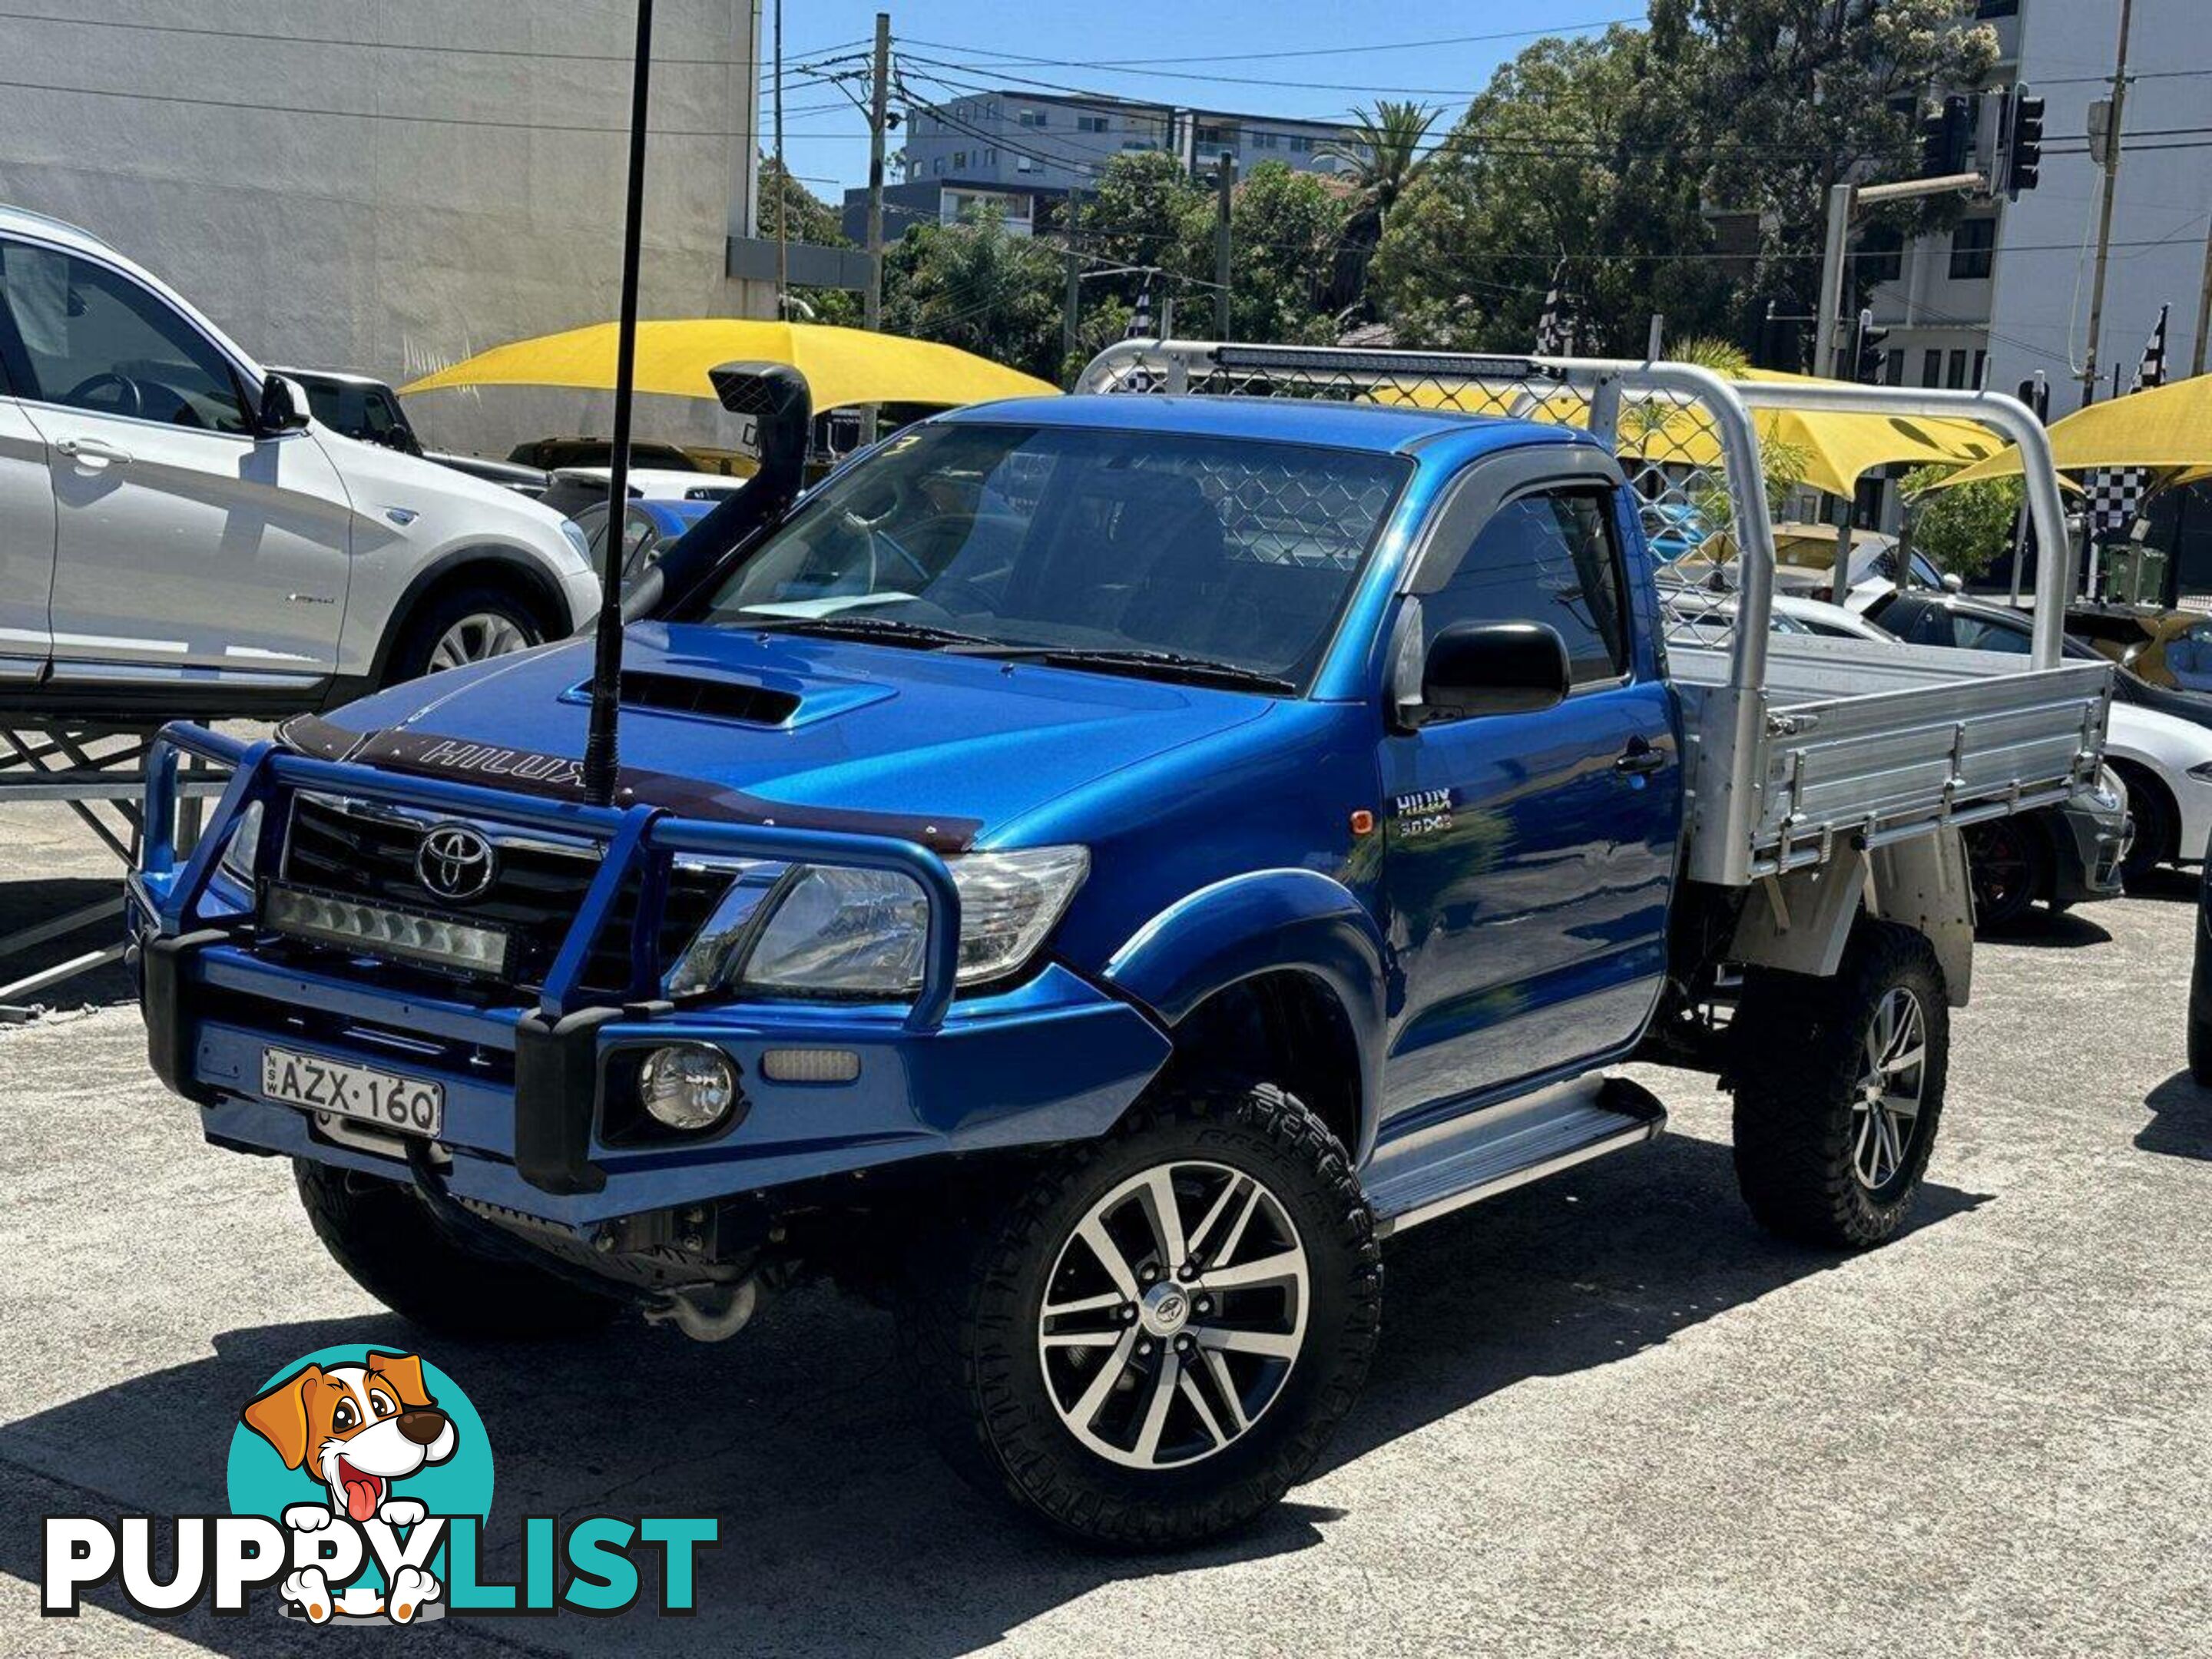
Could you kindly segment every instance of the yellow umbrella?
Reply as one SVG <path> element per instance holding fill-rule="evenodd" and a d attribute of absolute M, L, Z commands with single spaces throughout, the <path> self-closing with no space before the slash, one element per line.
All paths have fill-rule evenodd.
<path fill-rule="evenodd" d="M 1012 397 L 1059 394 L 1059 387 L 956 348 L 901 337 L 824 325 L 723 319 L 643 320 L 637 325 L 635 386 L 638 392 L 714 399 L 708 371 L 732 362 L 772 362 L 793 365 L 806 378 L 817 412 L 865 403 L 957 406 Z M 399 388 L 404 393 L 493 385 L 545 386 L 611 391 L 614 377 L 617 325 L 609 322 L 497 346 Z"/>
<path fill-rule="evenodd" d="M 1805 485 L 1847 499 L 1853 496 L 1861 477 L 1886 465 L 1964 465 L 1995 453 L 2002 441 L 1993 431 L 1971 420 L 1901 416 L 1869 411 L 1806 410 L 1754 407 L 1752 411 L 1761 441 L 1795 452 Z M 1692 454 L 1647 452 L 1654 460 L 1681 460 L 1694 465 L 1718 465 L 1718 446 L 1700 418 Z M 1753 384 L 1810 383 L 1818 378 L 1755 368 L 1743 377 Z M 1662 442 L 1680 441 L 1672 431 L 1662 434 Z"/>
<path fill-rule="evenodd" d="M 1753 417 L 1762 441 L 1790 450 L 1802 460 L 1803 483 L 1849 499 L 1863 473 L 1889 464 L 1964 465 L 1996 453 L 2002 441 L 1976 422 L 1957 419 L 1920 419 L 1856 411 L 1809 411 L 1753 408 Z M 1618 445 L 1621 451 L 1650 462 L 1714 471 L 1722 465 L 1721 448 L 1709 418 L 1700 406 L 1656 400 L 1632 404 L 1622 414 Z M 1512 414 L 1565 425 L 1587 422 L 1588 399 L 1577 391 L 1545 387 L 1495 389 L 1474 384 L 1425 381 L 1409 387 L 1377 389 L 1377 402 L 1479 414 Z M 1752 370 L 1743 378 L 1751 382 L 1788 383 L 1813 378 L 1776 371 Z"/>
<path fill-rule="evenodd" d="M 2202 375 L 2089 406 L 2053 423 L 2047 432 L 2057 466 L 2065 471 L 2118 465 L 2194 472 L 2212 469 L 2212 375 Z M 2018 475 L 2022 469 L 2017 448 L 2008 447 L 1984 461 L 1943 481 L 1938 488 Z"/>

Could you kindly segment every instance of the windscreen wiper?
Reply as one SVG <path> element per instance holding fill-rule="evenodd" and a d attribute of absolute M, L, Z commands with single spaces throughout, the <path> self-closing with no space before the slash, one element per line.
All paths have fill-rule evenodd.
<path fill-rule="evenodd" d="M 994 644 L 978 648 L 952 647 L 952 654 L 983 656 L 997 659 L 1041 662 L 1050 665 L 1209 682 L 1228 687 L 1285 695 L 1296 694 L 1297 684 L 1279 676 L 1232 664 L 1166 651 L 1136 648 L 1091 648 L 1067 646 L 1021 646 Z"/>
<path fill-rule="evenodd" d="M 789 633 L 910 646 L 921 649 L 937 649 L 951 647 L 990 647 L 1002 643 L 987 636 L 889 617 L 840 614 L 811 617 L 775 617 L 747 620 L 744 625 L 751 631 Z"/>

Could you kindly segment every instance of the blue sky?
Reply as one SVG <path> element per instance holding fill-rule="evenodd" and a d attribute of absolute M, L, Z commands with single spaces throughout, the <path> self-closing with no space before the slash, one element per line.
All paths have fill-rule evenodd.
<path fill-rule="evenodd" d="M 784 0 L 786 149 L 791 169 L 825 197 L 866 181 L 866 121 L 837 89 L 795 70 L 842 57 L 845 69 L 862 64 L 878 9 L 889 10 L 906 78 L 917 94 L 941 94 L 946 76 L 960 86 L 1029 82 L 1258 113 L 1333 118 L 1381 96 L 1413 96 L 1456 112 L 1499 64 L 1542 33 L 1571 33 L 1642 16 L 1642 0 L 1401 0 L 1386 7 L 1333 0 L 1221 0 L 1133 7 L 1088 0 Z M 763 57 L 772 52 L 774 0 L 763 0 Z M 763 64 L 763 143 L 769 143 L 769 69 Z"/>

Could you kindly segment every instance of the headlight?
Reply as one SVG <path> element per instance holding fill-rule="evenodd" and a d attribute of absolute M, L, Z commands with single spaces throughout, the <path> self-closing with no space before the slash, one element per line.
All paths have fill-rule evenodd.
<path fill-rule="evenodd" d="M 2189 768 L 2189 776 L 2202 781 L 2212 782 L 2212 760 Z"/>
<path fill-rule="evenodd" d="M 588 541 L 584 532 L 574 520 L 563 519 L 560 525 L 560 529 L 565 539 L 586 568 L 594 568 Z"/>
<path fill-rule="evenodd" d="M 928 906 L 920 889 L 906 876 L 841 866 L 803 866 L 790 881 L 743 966 L 743 985 L 761 990 L 896 997 L 911 992 L 921 983 Z M 1001 977 L 1023 965 L 1041 945 L 1088 872 L 1088 852 L 1080 846 L 965 855 L 948 861 L 962 908 L 957 980 L 963 986 Z"/>
<path fill-rule="evenodd" d="M 258 851 L 263 821 L 263 805 L 258 800 L 248 804 L 236 817 L 218 862 L 220 870 L 249 890 L 255 885 Z"/>

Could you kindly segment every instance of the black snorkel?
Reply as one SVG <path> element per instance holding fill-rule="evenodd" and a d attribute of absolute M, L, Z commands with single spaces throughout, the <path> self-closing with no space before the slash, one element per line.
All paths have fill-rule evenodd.
<path fill-rule="evenodd" d="M 790 364 L 737 362 L 713 369 L 708 377 L 725 410 L 755 420 L 760 460 L 758 471 L 735 495 L 726 498 L 673 543 L 658 565 L 636 580 L 622 608 L 626 621 L 653 615 L 672 597 L 681 597 L 758 533 L 781 521 L 804 488 L 811 424 L 811 395 L 805 377 Z"/>

